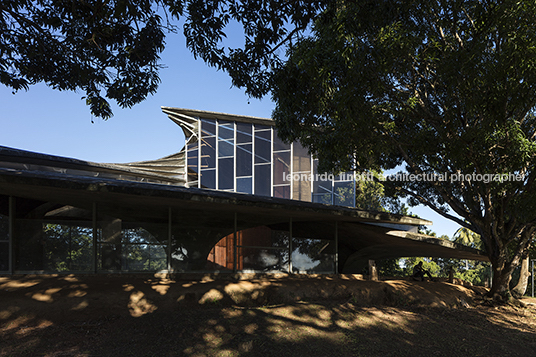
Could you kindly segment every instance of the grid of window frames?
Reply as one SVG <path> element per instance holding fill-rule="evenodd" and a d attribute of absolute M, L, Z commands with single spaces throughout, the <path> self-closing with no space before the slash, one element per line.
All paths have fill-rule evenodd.
<path fill-rule="evenodd" d="M 275 197 L 291 199 L 290 191 L 291 185 L 290 175 L 291 173 L 291 145 L 285 143 L 276 135 L 274 135 L 273 146 L 273 164 L 274 168 L 273 173 L 273 196 Z"/>
<path fill-rule="evenodd" d="M 317 171 L 318 160 L 313 160 L 307 149 L 299 143 L 285 144 L 277 135 L 273 126 L 257 124 L 208 119 L 199 119 L 199 141 L 192 137 L 187 139 L 186 154 L 188 186 L 229 191 L 305 201 L 354 207 L 355 203 L 355 181 L 352 171 L 335 176 L 322 174 Z"/>

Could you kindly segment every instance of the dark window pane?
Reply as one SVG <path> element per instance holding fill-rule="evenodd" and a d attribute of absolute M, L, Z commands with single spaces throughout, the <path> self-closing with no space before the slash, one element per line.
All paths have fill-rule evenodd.
<path fill-rule="evenodd" d="M 329 177 L 331 177 L 327 174 L 323 174 L 315 178 L 313 186 L 313 191 L 316 195 L 316 193 L 320 194 L 331 193 L 332 191 L 332 181 L 327 179 Z M 322 178 L 327 178 L 325 180 Z"/>
<path fill-rule="evenodd" d="M 291 183 L 287 179 L 287 175 L 289 175 L 291 171 L 290 170 L 290 152 L 280 152 L 273 154 L 274 160 L 274 177 L 273 179 L 274 185 L 287 184 Z"/>
<path fill-rule="evenodd" d="M 270 177 L 271 175 L 271 165 L 255 165 L 255 195 L 269 196 L 271 195 L 271 191 L 270 187 L 271 181 Z"/>
<path fill-rule="evenodd" d="M 311 170 L 311 158 L 306 148 L 297 142 L 293 143 L 293 168 L 294 172 L 302 172 Z"/>
<path fill-rule="evenodd" d="M 234 139 L 234 124 L 232 123 L 220 123 L 219 126 L 218 137 L 221 139 Z"/>
<path fill-rule="evenodd" d="M 274 131 L 274 136 L 273 140 L 274 144 L 273 149 L 275 151 L 290 150 L 290 144 L 287 144 L 282 141 L 276 133 L 276 131 Z"/>
<path fill-rule="evenodd" d="M 201 123 L 201 127 L 202 137 L 208 136 L 212 136 L 216 134 L 216 127 L 215 122 L 214 120 L 206 119 L 202 119 Z"/>
<path fill-rule="evenodd" d="M 330 194 L 314 194 L 313 197 L 313 202 L 318 203 L 328 204 L 332 204 L 332 195 Z"/>
<path fill-rule="evenodd" d="M 271 149 L 270 132 L 261 132 L 263 135 L 257 135 L 261 133 L 255 133 L 255 163 L 269 163 L 271 158 Z M 268 133 L 268 135 L 264 135 L 264 134 Z"/>
<path fill-rule="evenodd" d="M 265 125 L 260 125 L 256 124 L 255 127 L 255 131 L 263 130 L 267 130 L 271 129 L 271 126 Z"/>
<path fill-rule="evenodd" d="M 252 126 L 251 124 L 241 123 L 237 123 L 237 134 L 236 139 L 237 137 L 237 143 L 251 143 L 252 141 Z"/>
<path fill-rule="evenodd" d="M 274 187 L 274 197 L 290 199 L 290 185 L 287 185 L 283 186 L 278 186 Z"/>
<path fill-rule="evenodd" d="M 204 138 L 202 142 L 201 153 L 201 169 L 215 168 L 216 158 L 216 153 L 215 148 L 216 140 L 213 136 L 213 138 Z"/>
<path fill-rule="evenodd" d="M 192 150 L 187 152 L 187 160 L 188 172 L 192 172 L 197 173 L 198 171 L 198 150 Z"/>
<path fill-rule="evenodd" d="M 242 193 L 252 194 L 252 178 L 250 177 L 244 177 L 242 178 L 238 178 L 236 179 L 237 187 L 236 191 Z"/>
<path fill-rule="evenodd" d="M 271 140 L 271 132 L 270 130 L 267 130 L 263 131 L 255 131 L 255 137 L 257 138 L 261 138 L 266 141 L 270 142 Z"/>
<path fill-rule="evenodd" d="M 252 156 L 251 152 L 252 146 L 251 144 L 247 144 L 243 145 L 237 145 L 236 157 L 237 171 L 237 176 L 252 176 Z"/>
<path fill-rule="evenodd" d="M 204 188 L 215 189 L 216 187 L 216 177 L 215 170 L 203 170 L 201 173 L 201 187 Z"/>
<path fill-rule="evenodd" d="M 221 140 L 218 142 L 219 146 L 218 157 L 223 157 L 234 156 L 234 145 L 232 141 L 225 141 Z"/>
<path fill-rule="evenodd" d="M 222 190 L 229 189 L 234 189 L 234 169 L 233 158 L 225 158 L 223 159 L 219 159 L 218 166 L 218 189 Z"/>

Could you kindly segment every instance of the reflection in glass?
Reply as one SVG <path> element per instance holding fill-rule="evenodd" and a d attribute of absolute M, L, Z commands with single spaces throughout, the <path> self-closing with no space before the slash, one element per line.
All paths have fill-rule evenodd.
<path fill-rule="evenodd" d="M 215 120 L 207 119 L 202 119 L 201 122 L 201 133 L 202 137 L 212 136 L 216 135 L 216 127 Z"/>
<path fill-rule="evenodd" d="M 44 264 L 43 269 L 47 271 L 89 271 L 92 267 L 92 260 L 93 232 L 91 227 L 83 227 L 70 224 L 44 223 L 42 232 L 44 244 Z"/>
<path fill-rule="evenodd" d="M 232 157 L 234 154 L 234 145 L 232 141 L 223 140 L 219 140 L 218 142 L 219 146 L 218 151 L 218 157 Z"/>
<path fill-rule="evenodd" d="M 268 165 L 255 165 L 255 195 L 270 196 L 271 194 L 271 165 L 267 164 Z"/>
<path fill-rule="evenodd" d="M 308 180 L 294 180 L 293 187 L 293 192 L 292 199 L 310 202 L 311 200 L 311 182 Z"/>
<path fill-rule="evenodd" d="M 278 152 L 277 154 L 275 151 L 273 155 L 274 159 L 274 177 L 273 179 L 274 185 L 289 184 L 291 183 L 287 179 L 290 174 L 290 151 L 287 152 Z"/>
<path fill-rule="evenodd" d="M 286 272 L 288 264 L 288 250 L 284 249 L 266 249 L 244 248 L 239 248 L 239 253 L 243 258 L 243 272 Z"/>
<path fill-rule="evenodd" d="M 307 149 L 302 146 L 298 141 L 293 144 L 293 168 L 294 172 L 311 172 L 311 157 L 309 154 Z"/>
<path fill-rule="evenodd" d="M 230 189 L 234 189 L 234 168 L 233 157 L 227 158 L 219 159 L 218 174 L 218 189 L 226 190 Z"/>
<path fill-rule="evenodd" d="M 219 126 L 218 137 L 220 139 L 234 139 L 234 124 L 229 122 L 223 122 L 225 123 L 220 122 Z"/>
<path fill-rule="evenodd" d="M 350 181 L 344 182 L 334 182 L 334 200 L 333 204 L 343 206 L 355 207 L 354 196 L 354 182 Z"/>
<path fill-rule="evenodd" d="M 252 194 L 252 177 L 244 177 L 240 178 L 237 178 L 236 181 L 237 186 L 236 191 L 242 193 Z"/>
<path fill-rule="evenodd" d="M 201 188 L 216 189 L 216 173 L 215 169 L 210 169 L 212 170 L 202 170 L 201 175 Z"/>
<path fill-rule="evenodd" d="M 255 132 L 255 164 L 262 163 L 269 163 L 271 159 L 271 131 L 264 131 L 262 132 Z"/>
<path fill-rule="evenodd" d="M 272 127 L 267 125 L 262 125 L 256 124 L 255 127 L 255 131 L 256 131 L 269 130 L 267 131 L 271 130 Z"/>
<path fill-rule="evenodd" d="M 282 141 L 277 134 L 275 130 L 274 132 L 273 139 L 273 150 L 276 151 L 290 150 L 290 144 L 287 144 Z"/>
<path fill-rule="evenodd" d="M 251 152 L 252 148 L 252 144 L 243 144 L 237 146 L 236 154 L 237 176 L 252 176 L 252 154 Z"/>
<path fill-rule="evenodd" d="M 237 132 L 236 139 L 238 144 L 245 143 L 252 143 L 252 126 L 251 124 L 241 123 L 237 123 Z"/>
<path fill-rule="evenodd" d="M 328 204 L 332 204 L 332 194 L 330 193 L 326 193 L 328 194 L 313 194 L 313 202 L 318 203 Z"/>
<path fill-rule="evenodd" d="M 216 139 L 217 138 L 214 137 L 210 138 L 203 138 L 201 146 L 201 169 L 215 168 L 216 162 L 216 153 L 215 149 Z"/>
<path fill-rule="evenodd" d="M 299 238 L 293 238 L 292 266 L 294 272 L 311 273 L 325 273 L 334 271 L 334 261 L 333 259 L 335 250 L 333 241 L 321 239 Z"/>
<path fill-rule="evenodd" d="M 290 199 L 290 185 L 284 185 L 282 186 L 275 186 L 274 189 L 274 197 L 281 198 Z"/>

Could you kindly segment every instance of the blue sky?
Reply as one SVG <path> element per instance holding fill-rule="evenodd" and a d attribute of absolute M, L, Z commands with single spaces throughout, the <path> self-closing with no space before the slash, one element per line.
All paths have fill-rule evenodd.
<path fill-rule="evenodd" d="M 159 73 L 162 81 L 156 94 L 130 109 L 114 108 L 114 117 L 106 121 L 92 117 L 82 97 L 85 93 L 61 92 L 55 91 L 41 84 L 31 87 L 28 92 L 20 91 L 15 94 L 8 88 L 0 85 L 0 145 L 26 150 L 96 162 L 118 163 L 156 159 L 180 151 L 184 144 L 184 137 L 179 127 L 168 119 L 161 111 L 161 106 L 179 107 L 270 118 L 274 105 L 269 98 L 258 100 L 248 98 L 241 89 L 231 88 L 231 82 L 227 74 L 210 67 L 200 60 L 195 60 L 186 48 L 184 36 L 171 34 L 166 38 L 167 46 L 162 56 L 162 62 L 166 67 Z M 458 227 L 455 223 L 444 219 L 425 207 L 413 207 L 410 211 L 435 223 L 430 228 L 437 233 L 452 236 Z"/>

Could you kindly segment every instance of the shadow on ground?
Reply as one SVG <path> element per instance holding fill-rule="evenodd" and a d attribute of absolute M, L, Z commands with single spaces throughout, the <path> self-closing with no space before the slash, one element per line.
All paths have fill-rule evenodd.
<path fill-rule="evenodd" d="M 238 281 L 219 279 L 182 280 L 160 276 L 37 276 L 0 277 L 0 356 L 42 355 L 47 356 L 367 356 L 439 355 L 449 356 L 486 355 L 536 355 L 536 310 L 532 308 L 490 307 L 483 305 L 478 297 L 486 290 L 444 283 L 395 280 L 377 282 L 360 280 L 353 276 L 333 277 L 329 276 L 281 278 L 259 277 Z"/>

